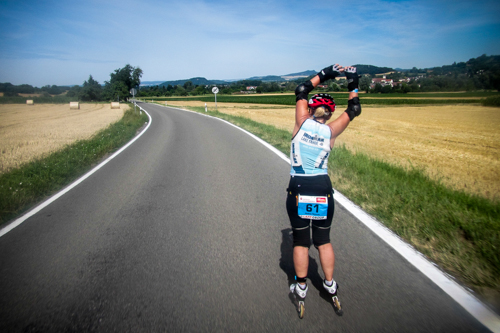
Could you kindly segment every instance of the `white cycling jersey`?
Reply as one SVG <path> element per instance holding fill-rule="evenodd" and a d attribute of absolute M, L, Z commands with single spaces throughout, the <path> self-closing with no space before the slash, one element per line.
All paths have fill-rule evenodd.
<path fill-rule="evenodd" d="M 292 138 L 290 155 L 291 163 L 291 169 L 290 174 L 293 176 L 311 176 L 327 174 L 327 163 L 329 154 L 331 150 L 330 144 L 331 134 L 330 127 L 317 121 L 308 118 L 302 125 L 297 134 Z"/>

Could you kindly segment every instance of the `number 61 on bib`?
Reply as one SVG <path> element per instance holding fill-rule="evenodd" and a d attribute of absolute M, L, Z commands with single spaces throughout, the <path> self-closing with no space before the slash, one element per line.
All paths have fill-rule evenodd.
<path fill-rule="evenodd" d="M 328 200 L 327 196 L 308 196 L 298 195 L 298 213 L 299 217 L 307 219 L 322 220 L 327 219 L 328 205 Z"/>

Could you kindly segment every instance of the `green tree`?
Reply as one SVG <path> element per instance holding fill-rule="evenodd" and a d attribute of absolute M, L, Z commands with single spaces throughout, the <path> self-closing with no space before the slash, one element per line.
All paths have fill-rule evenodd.
<path fill-rule="evenodd" d="M 202 95 L 207 93 L 207 92 L 204 86 L 202 85 L 200 85 L 196 87 L 191 93 L 194 95 Z"/>
<path fill-rule="evenodd" d="M 183 87 L 188 93 L 192 91 L 195 87 L 192 82 L 193 81 L 186 81 L 183 86 Z"/>
<path fill-rule="evenodd" d="M 187 96 L 188 94 L 185 88 L 180 85 L 177 85 L 174 90 L 173 94 L 179 96 Z"/>
<path fill-rule="evenodd" d="M 102 88 L 99 82 L 95 81 L 92 76 L 93 75 L 90 75 L 88 81 L 84 81 L 83 86 L 79 93 L 79 98 L 83 101 L 99 101 L 101 98 Z"/>
<path fill-rule="evenodd" d="M 285 87 L 285 90 L 290 91 L 295 91 L 296 87 L 297 87 L 297 83 L 296 83 L 292 81 L 291 81 L 287 83 Z"/>
<path fill-rule="evenodd" d="M 68 90 L 66 96 L 71 97 L 79 98 L 80 92 L 82 88 L 80 86 L 76 85 L 72 87 Z"/>
<path fill-rule="evenodd" d="M 381 93 L 391 93 L 393 89 L 390 85 L 386 84 L 388 85 L 383 86 L 381 90 Z"/>
<path fill-rule="evenodd" d="M 411 92 L 411 88 L 410 87 L 407 83 L 403 83 L 401 88 L 401 92 L 407 94 L 405 93 Z"/>
<path fill-rule="evenodd" d="M 140 80 L 142 76 L 143 72 L 139 67 L 135 68 L 128 64 L 126 66 L 120 69 L 116 69 L 113 73 L 110 74 L 110 80 L 105 82 L 105 86 L 102 94 L 104 99 L 109 100 L 127 100 L 130 95 L 129 91 L 133 88 L 137 88 L 140 84 Z"/>
<path fill-rule="evenodd" d="M 340 86 L 335 82 L 332 79 L 330 83 L 329 84 L 329 88 L 327 88 L 331 91 L 337 92 L 341 90 Z"/>
<path fill-rule="evenodd" d="M 359 89 L 362 91 L 368 92 L 370 89 L 370 87 L 372 80 L 370 75 L 364 75 L 360 78 L 359 85 Z"/>

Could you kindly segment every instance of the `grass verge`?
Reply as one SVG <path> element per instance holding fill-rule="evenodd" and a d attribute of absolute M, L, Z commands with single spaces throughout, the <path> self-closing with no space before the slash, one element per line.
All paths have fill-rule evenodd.
<path fill-rule="evenodd" d="M 118 149 L 135 136 L 137 131 L 148 119 L 147 115 L 134 112 L 133 108 L 129 108 L 124 114 L 122 119 L 97 133 L 93 138 L 86 140 L 81 140 L 67 146 L 63 149 L 47 156 L 24 165 L 7 173 L 0 175 L 0 225 L 12 219 L 49 195 L 67 185 L 90 169 L 96 163 L 108 154 Z"/>
<path fill-rule="evenodd" d="M 496 306 L 500 305 L 500 203 L 462 192 L 450 189 L 425 175 L 423 171 L 416 168 L 406 168 L 395 166 L 360 153 L 355 153 L 342 146 L 333 148 L 329 163 L 329 173 L 335 188 L 376 218 L 450 274 L 456 277 L 466 285 L 480 293 Z M 284 153 L 289 154 L 291 132 L 256 122 L 246 118 L 210 111 L 210 115 L 224 119 L 245 129 L 271 144 Z M 190 107 L 191 110 L 204 113 L 204 107 Z"/>

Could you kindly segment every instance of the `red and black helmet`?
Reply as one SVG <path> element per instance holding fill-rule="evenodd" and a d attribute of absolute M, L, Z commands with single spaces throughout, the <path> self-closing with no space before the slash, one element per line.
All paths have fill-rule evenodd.
<path fill-rule="evenodd" d="M 309 108 L 313 109 L 313 110 L 320 106 L 323 106 L 329 109 L 332 114 L 335 110 L 335 106 L 336 106 L 334 99 L 328 94 L 322 93 L 318 93 L 320 94 L 316 94 L 309 99 L 308 104 Z"/>

